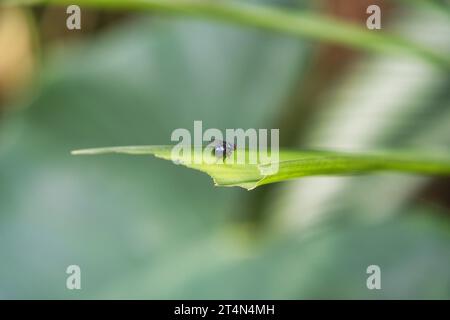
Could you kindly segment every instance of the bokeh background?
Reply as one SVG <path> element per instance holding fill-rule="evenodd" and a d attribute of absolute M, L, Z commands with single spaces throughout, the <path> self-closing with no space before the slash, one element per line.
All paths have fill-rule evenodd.
<path fill-rule="evenodd" d="M 82 8 L 82 31 L 66 30 L 66 7 L 42 6 L 0 8 L 0 299 L 79 299 L 83 298 L 168 299 L 286 299 L 325 298 L 450 299 L 450 180 L 391 173 L 350 177 L 314 177 L 265 186 L 250 192 L 240 189 L 215 187 L 208 176 L 155 158 L 118 155 L 89 157 L 71 157 L 70 150 L 89 147 L 170 143 L 170 133 L 177 128 L 193 128 L 193 120 L 202 120 L 205 128 L 279 128 L 282 147 L 364 151 L 411 148 L 428 152 L 450 151 L 450 72 L 410 57 L 366 53 L 341 46 L 210 20 L 149 12 L 107 11 Z M 382 9 L 382 31 L 394 33 L 448 55 L 450 51 L 450 18 L 448 1 L 436 2 L 441 9 L 425 1 L 326 0 L 316 1 L 281 0 L 263 3 L 301 10 L 310 10 L 365 27 L 367 5 L 378 4 Z M 66 268 L 73 263 L 82 267 L 82 290 L 66 290 Z M 382 290 L 366 289 L 366 267 L 373 264 L 380 265 Z"/>

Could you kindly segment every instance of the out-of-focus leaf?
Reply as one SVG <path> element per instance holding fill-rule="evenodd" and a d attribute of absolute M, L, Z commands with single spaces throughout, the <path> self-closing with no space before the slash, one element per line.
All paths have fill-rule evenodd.
<path fill-rule="evenodd" d="M 318 229 L 312 228 L 296 234 L 286 235 L 272 242 L 263 245 L 253 244 L 243 248 L 244 241 L 236 230 L 230 230 L 228 234 L 218 234 L 194 243 L 182 250 L 176 250 L 161 260 L 152 268 L 130 273 L 103 291 L 99 291 L 97 297 L 117 298 L 169 298 L 182 299 L 187 296 L 193 299 L 206 299 L 213 297 L 220 299 L 313 299 L 317 298 L 338 299 L 448 299 L 450 295 L 448 284 L 450 253 L 448 247 L 450 236 L 448 221 L 432 208 L 407 208 L 397 216 L 375 224 L 335 220 Z M 381 268 L 381 290 L 368 290 L 367 285 L 367 267 L 375 264 Z M 124 294 L 130 287 L 135 288 L 131 295 Z M 171 274 L 173 281 L 164 281 Z M 185 261 L 180 271 L 179 261 Z M 197 261 L 192 261 L 188 257 L 195 257 Z M 334 212 L 342 218 L 341 212 Z"/>
<path fill-rule="evenodd" d="M 450 99 L 449 92 L 450 83 L 447 70 L 437 70 L 424 63 L 420 63 L 399 58 L 383 56 L 372 56 L 355 63 L 322 96 L 319 102 L 310 108 L 316 111 L 309 124 L 309 131 L 298 137 L 302 147 L 338 150 L 350 150 L 354 152 L 366 152 L 372 150 L 396 150 L 400 149 L 425 150 L 429 153 L 449 153 L 450 139 Z M 271 205 L 268 212 L 276 212 L 276 219 L 282 227 L 296 233 L 300 230 L 311 228 L 324 220 L 335 216 L 336 210 L 342 210 L 353 216 L 364 219 L 377 220 L 403 210 L 429 181 L 431 177 L 393 174 L 388 173 L 361 177 L 336 179 L 332 177 L 299 180 L 285 186 L 269 201 Z M 424 8 L 417 9 L 412 4 L 397 11 L 389 26 L 392 31 L 412 40 L 437 49 L 450 56 L 450 24 L 447 16 L 441 12 Z"/>
<path fill-rule="evenodd" d="M 398 37 L 369 30 L 362 26 L 354 25 L 310 12 L 291 12 L 274 7 L 255 5 L 249 3 L 234 1 L 221 2 L 204 0 L 130 0 L 126 1 L 118 0 L 77 0 L 78 4 L 86 6 L 106 9 L 139 10 L 157 10 L 186 15 L 194 15 L 247 25 L 254 26 L 265 29 L 308 38 L 327 41 L 374 52 L 414 55 L 442 67 L 450 68 L 450 59 L 446 56 L 442 55 L 422 46 Z M 69 0 L 10 0 L 5 3 L 14 5 L 27 4 L 56 4 L 65 5 L 74 4 Z"/>

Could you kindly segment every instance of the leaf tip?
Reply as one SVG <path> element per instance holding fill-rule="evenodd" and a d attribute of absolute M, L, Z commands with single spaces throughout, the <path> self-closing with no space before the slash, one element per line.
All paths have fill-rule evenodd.
<path fill-rule="evenodd" d="M 77 149 L 79 150 L 74 150 L 70 151 L 70 154 L 73 155 L 85 155 L 96 154 L 98 153 L 94 151 L 96 150 L 90 149 Z"/>

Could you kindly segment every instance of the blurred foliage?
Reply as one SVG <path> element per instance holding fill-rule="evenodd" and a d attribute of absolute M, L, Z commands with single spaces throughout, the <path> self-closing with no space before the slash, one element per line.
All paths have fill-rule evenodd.
<path fill-rule="evenodd" d="M 29 15 L 22 10 L 14 9 L 0 10 L 0 49 L 1 53 L 0 66 L 0 111 L 2 110 L 1 105 L 14 96 L 19 94 L 20 90 L 27 84 L 35 66 L 34 47 L 33 35 L 29 26 Z"/>
<path fill-rule="evenodd" d="M 107 30 L 64 47 L 46 48 L 43 68 L 36 78 L 34 87 L 18 102 L 9 104 L 0 126 L 0 298 L 388 298 L 450 298 L 450 232 L 448 208 L 416 196 L 427 180 L 395 175 L 349 178 L 308 178 L 277 187 L 267 185 L 265 194 L 251 194 L 243 190 L 214 188 L 206 175 L 145 157 L 109 156 L 84 158 L 71 156 L 69 150 L 102 145 L 165 144 L 174 128 L 191 128 L 194 120 L 203 120 L 205 127 L 230 128 L 271 127 L 274 119 L 291 108 L 280 108 L 292 93 L 309 81 L 305 74 L 318 48 L 297 39 L 259 30 L 187 19 L 135 16 Z M 413 59 L 371 56 L 356 60 L 329 89 L 321 93 L 312 117 L 296 140 L 298 145 L 359 150 L 369 150 L 404 145 L 448 151 L 449 112 L 449 73 Z M 401 7 L 396 14 L 397 31 L 427 46 L 448 50 L 448 20 L 443 20 L 439 12 Z M 382 291 L 366 290 L 366 267 L 371 264 L 380 265 L 382 272 Z M 66 266 L 78 264 L 82 271 L 82 291 L 66 290 Z M 259 210 L 266 211 L 254 220 L 243 222 L 242 217 Z M 248 206 L 252 199 L 265 204 L 264 209 Z M 420 33 L 427 25 L 431 33 Z"/>
<path fill-rule="evenodd" d="M 47 297 L 60 295 L 69 297 L 71 293 L 59 282 L 65 278 L 65 266 L 77 262 L 86 271 L 85 280 L 89 284 L 80 294 L 91 296 L 114 277 L 121 278 L 136 268 L 157 263 L 161 256 L 177 247 L 189 248 L 196 239 L 217 231 L 232 214 L 237 191 L 212 189 L 207 177 L 149 159 L 135 159 L 111 157 L 89 160 L 70 156 L 71 149 L 89 145 L 143 143 L 150 141 L 168 142 L 173 128 L 192 126 L 194 120 L 201 119 L 210 127 L 226 127 L 265 126 L 276 106 L 291 86 L 306 49 L 297 41 L 252 30 L 243 31 L 237 28 L 186 21 L 138 19 L 82 46 L 73 48 L 71 53 L 52 57 L 40 79 L 40 88 L 30 106 L 3 123 L 1 157 L 1 187 L 3 199 L 0 203 L 2 215 L 1 249 L 8 264 L 1 264 L 2 290 L 10 296 Z M 48 285 L 45 289 L 34 281 L 45 281 Z M 20 263 L 26 255 L 32 264 Z M 17 279 L 22 279 L 24 287 L 18 286 Z M 111 245 L 112 250 L 103 250 Z"/>
<path fill-rule="evenodd" d="M 284 33 L 290 35 L 309 38 L 315 40 L 327 41 L 366 50 L 370 52 L 411 55 L 429 62 L 443 68 L 450 69 L 450 59 L 445 55 L 428 48 L 393 35 L 385 34 L 381 31 L 372 32 L 363 26 L 348 23 L 306 10 L 296 10 L 292 8 L 285 10 L 275 6 L 264 5 L 265 1 L 231 1 L 221 2 L 205 0 L 130 0 L 126 1 L 120 0 L 78 0 L 76 4 L 88 7 L 115 10 L 137 10 L 141 11 L 152 10 L 185 15 L 192 15 L 250 26 L 257 27 L 264 30 Z M 5 0 L 6 5 L 35 4 L 71 5 L 74 1 L 68 0 Z"/>

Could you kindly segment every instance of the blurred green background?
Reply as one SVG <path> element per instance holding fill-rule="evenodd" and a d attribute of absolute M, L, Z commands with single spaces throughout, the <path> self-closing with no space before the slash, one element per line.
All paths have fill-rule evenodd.
<path fill-rule="evenodd" d="M 0 299 L 49 299 L 114 298 L 139 299 L 295 299 L 313 298 L 350 299 L 450 299 L 450 180 L 397 174 L 382 174 L 352 177 L 315 177 L 262 187 L 250 192 L 238 188 L 215 188 L 207 175 L 149 157 L 122 156 L 72 157 L 69 150 L 89 147 L 170 143 L 171 132 L 177 128 L 193 128 L 193 120 L 202 120 L 205 128 L 279 128 L 282 147 L 364 151 L 409 148 L 434 152 L 450 152 L 450 78 L 448 69 L 439 68 L 412 57 L 362 53 L 345 47 L 242 26 L 189 17 L 121 11 L 111 12 L 82 8 L 82 30 L 70 31 L 65 28 L 65 6 L 17 7 L 0 10 Z M 367 5 L 381 5 L 383 31 L 394 33 L 447 55 L 450 51 L 450 17 L 448 3 L 441 1 L 442 11 L 421 2 L 348 0 L 263 2 L 297 10 L 311 10 L 365 27 Z M 73 263 L 81 267 L 82 290 L 66 290 L 66 268 Z M 366 289 L 366 268 L 373 263 L 381 268 L 381 290 Z"/>

